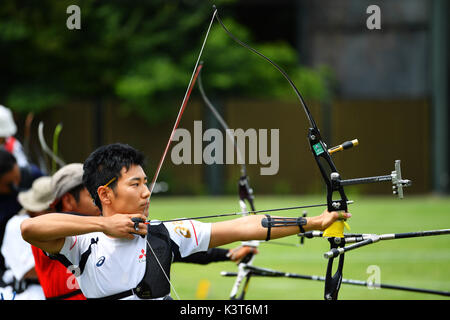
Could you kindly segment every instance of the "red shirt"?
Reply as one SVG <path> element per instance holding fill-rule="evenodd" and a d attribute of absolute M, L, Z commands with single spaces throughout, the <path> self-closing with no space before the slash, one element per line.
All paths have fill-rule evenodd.
<path fill-rule="evenodd" d="M 79 286 L 74 275 L 59 261 L 51 259 L 40 249 L 34 246 L 31 246 L 35 261 L 35 269 L 41 286 L 47 299 L 69 294 L 78 290 L 79 292 Z M 85 296 L 81 292 L 62 300 L 86 300 Z"/>

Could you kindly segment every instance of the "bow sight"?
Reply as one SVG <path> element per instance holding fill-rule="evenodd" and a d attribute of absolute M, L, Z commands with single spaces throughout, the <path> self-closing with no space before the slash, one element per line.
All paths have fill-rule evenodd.
<path fill-rule="evenodd" d="M 412 182 L 410 180 L 402 179 L 401 173 L 400 160 L 396 160 L 394 166 L 394 171 L 389 175 L 378 176 L 362 178 L 351 179 L 345 180 L 341 180 L 339 174 L 336 172 L 331 173 L 331 180 L 335 185 L 339 186 L 343 186 L 359 184 L 364 184 L 380 182 L 391 181 L 394 195 L 398 195 L 399 198 L 403 198 L 403 187 L 411 186 Z"/>

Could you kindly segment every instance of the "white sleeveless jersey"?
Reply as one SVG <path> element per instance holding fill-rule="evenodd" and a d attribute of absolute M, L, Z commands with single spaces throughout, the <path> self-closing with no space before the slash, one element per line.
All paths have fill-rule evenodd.
<path fill-rule="evenodd" d="M 87 298 L 99 298 L 119 293 L 136 287 L 143 278 L 146 267 L 146 256 L 151 253 L 146 250 L 147 244 L 146 239 L 136 234 L 133 240 L 112 238 L 100 232 L 81 235 L 66 237 L 64 245 L 59 253 L 69 261 L 65 263 L 76 278 L 80 288 Z M 209 246 L 211 230 L 211 224 L 192 220 L 186 220 L 178 222 L 164 223 L 170 235 L 171 240 L 177 245 L 181 258 L 197 252 L 207 251 Z M 70 277 L 66 286 L 72 288 L 77 284 Z M 139 299 L 135 294 L 123 299 Z"/>

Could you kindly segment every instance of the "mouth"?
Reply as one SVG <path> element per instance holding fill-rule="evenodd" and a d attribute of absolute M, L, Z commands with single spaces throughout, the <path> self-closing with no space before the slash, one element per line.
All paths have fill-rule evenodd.
<path fill-rule="evenodd" d="M 149 202 L 144 202 L 146 203 L 142 203 L 139 207 L 143 209 L 143 210 L 147 207 L 148 203 Z"/>

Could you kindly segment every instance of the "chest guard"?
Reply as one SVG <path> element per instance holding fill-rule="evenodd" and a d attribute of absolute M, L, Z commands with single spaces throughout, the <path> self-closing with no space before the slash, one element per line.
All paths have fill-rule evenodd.
<path fill-rule="evenodd" d="M 162 268 L 170 280 L 170 271 L 172 260 L 172 244 L 169 233 L 164 224 L 154 226 L 148 225 L 147 240 L 153 250 L 150 249 L 148 243 L 146 250 L 147 254 L 146 259 L 146 268 L 144 276 L 142 280 L 135 289 L 135 292 L 138 297 L 142 299 L 152 299 L 167 296 L 170 292 L 170 285 L 163 272 L 161 269 Z M 154 255 L 154 253 L 161 264 L 160 266 Z"/>

